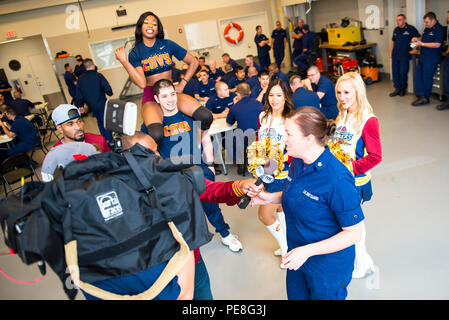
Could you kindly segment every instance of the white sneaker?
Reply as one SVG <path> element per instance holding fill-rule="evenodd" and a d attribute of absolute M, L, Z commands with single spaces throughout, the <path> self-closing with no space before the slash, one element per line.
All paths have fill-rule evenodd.
<path fill-rule="evenodd" d="M 282 253 L 280 248 L 278 248 L 274 253 L 275 256 L 282 256 Z"/>
<path fill-rule="evenodd" d="M 354 269 L 352 274 L 352 278 L 354 279 L 358 279 L 363 278 L 367 275 L 373 273 L 374 273 L 375 269 L 374 268 L 374 264 L 372 258 L 368 255 L 367 255 L 361 259 L 356 259 L 354 266 Z"/>
<path fill-rule="evenodd" d="M 230 234 L 226 237 L 222 238 L 222 240 L 221 240 L 224 245 L 229 247 L 230 250 L 234 252 L 237 252 L 244 249 L 243 248 L 241 242 L 237 240 L 237 236 L 232 234 Z"/>
<path fill-rule="evenodd" d="M 280 264 L 280 268 L 284 270 L 285 269 L 286 269 L 285 265 L 281 262 Z"/>

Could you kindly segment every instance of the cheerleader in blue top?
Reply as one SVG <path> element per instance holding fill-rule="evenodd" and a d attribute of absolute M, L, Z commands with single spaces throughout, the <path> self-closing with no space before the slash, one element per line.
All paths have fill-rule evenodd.
<path fill-rule="evenodd" d="M 253 199 L 251 205 L 272 203 L 282 204 L 285 214 L 287 233 L 288 252 L 282 256 L 282 261 L 287 270 L 286 286 L 288 299 L 293 300 L 323 299 L 328 300 L 341 300 L 346 298 L 348 285 L 351 280 L 354 266 L 355 252 L 354 244 L 360 240 L 362 231 L 361 222 L 364 218 L 360 203 L 360 195 L 355 186 L 354 178 L 342 163 L 333 156 L 326 144 L 329 138 L 335 130 L 335 124 L 327 120 L 319 110 L 313 107 L 302 107 L 288 115 L 285 124 L 287 154 L 292 157 L 287 180 L 282 192 L 274 193 L 261 192 L 258 197 Z"/>
<path fill-rule="evenodd" d="M 172 80 L 173 56 L 189 65 L 185 76 L 175 88 L 178 94 L 182 112 L 187 115 L 192 117 L 196 120 L 201 121 L 201 130 L 208 130 L 212 122 L 212 114 L 195 99 L 182 93 L 185 86 L 194 75 L 194 73 L 198 66 L 198 61 L 186 50 L 171 40 L 164 39 L 164 32 L 162 24 L 159 18 L 153 12 L 145 12 L 139 18 L 136 24 L 135 35 L 135 45 L 127 57 L 124 47 L 118 48 L 115 52 L 116 59 L 120 61 L 128 73 L 132 82 L 144 90 L 142 98 L 142 115 L 145 125 L 148 129 L 149 135 L 159 144 L 163 136 L 162 120 L 163 114 L 161 109 L 154 99 L 154 91 L 153 87 L 154 83 L 161 79 L 165 79 Z"/>

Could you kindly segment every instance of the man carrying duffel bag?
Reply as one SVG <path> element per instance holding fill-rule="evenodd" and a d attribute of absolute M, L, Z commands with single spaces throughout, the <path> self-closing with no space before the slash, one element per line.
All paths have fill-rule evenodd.
<path fill-rule="evenodd" d="M 63 235 L 66 261 L 74 284 L 82 289 L 87 299 L 191 299 L 193 295 L 194 258 L 191 249 L 198 248 L 211 240 L 198 192 L 180 166 L 156 156 L 152 151 L 138 144 L 123 154 L 107 153 L 94 155 L 82 161 L 70 163 L 43 192 L 42 207 L 47 214 L 54 229 Z"/>

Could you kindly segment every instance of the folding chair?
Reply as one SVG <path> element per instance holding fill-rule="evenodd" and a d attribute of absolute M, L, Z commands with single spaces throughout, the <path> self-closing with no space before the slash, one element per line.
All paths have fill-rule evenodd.
<path fill-rule="evenodd" d="M 59 140 L 60 138 L 57 133 L 57 130 L 55 125 L 51 117 L 52 112 L 50 112 L 45 119 L 43 127 L 38 128 L 39 134 L 42 135 L 42 143 L 45 144 L 45 139 L 48 133 L 48 139 L 47 143 L 51 141 L 52 134 L 53 135 Z"/>
<path fill-rule="evenodd" d="M 33 181 L 34 175 L 40 182 L 39 176 L 38 176 L 30 162 L 30 160 L 26 153 L 21 153 L 16 155 L 15 155 L 8 158 L 3 161 L 0 166 L 0 173 L 4 188 L 5 195 L 6 197 L 10 191 L 12 194 L 16 190 L 20 189 L 21 186 L 13 189 L 12 187 L 15 183 L 20 182 L 22 177 L 29 178 Z M 6 187 L 10 190 L 8 191 Z"/>

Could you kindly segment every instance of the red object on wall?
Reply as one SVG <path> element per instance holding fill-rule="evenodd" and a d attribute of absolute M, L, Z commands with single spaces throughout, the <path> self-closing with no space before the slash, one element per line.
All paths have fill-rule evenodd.
<path fill-rule="evenodd" d="M 183 31 L 183 29 L 182 28 L 178 28 L 178 33 L 180 33 L 180 35 Z"/>
<path fill-rule="evenodd" d="M 238 44 L 243 39 L 244 33 L 242 28 L 239 24 L 235 23 L 231 23 L 227 25 L 224 30 L 224 36 L 227 41 L 233 44 Z M 238 39 L 232 39 L 229 35 L 229 30 L 234 27 L 239 31 L 239 36 L 236 38 Z"/>

